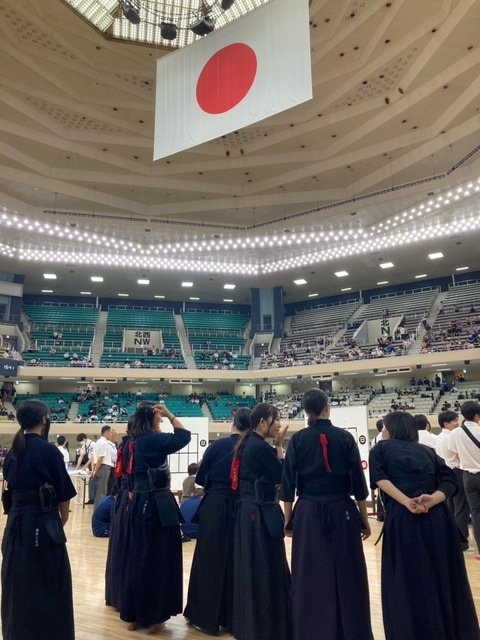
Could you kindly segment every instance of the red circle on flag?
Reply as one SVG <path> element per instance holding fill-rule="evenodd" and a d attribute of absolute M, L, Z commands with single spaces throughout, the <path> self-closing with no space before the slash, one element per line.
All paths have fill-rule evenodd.
<path fill-rule="evenodd" d="M 368 468 L 368 464 L 366 460 L 362 460 L 361 463 L 362 469 L 365 470 Z"/>
<path fill-rule="evenodd" d="M 255 79 L 257 68 L 257 58 L 255 53 L 247 44 L 236 43 L 227 46 L 215 53 L 205 64 L 199 76 L 196 87 L 196 97 L 199 107 L 208 114 L 217 115 L 229 111 L 242 101 L 249 91 Z"/>

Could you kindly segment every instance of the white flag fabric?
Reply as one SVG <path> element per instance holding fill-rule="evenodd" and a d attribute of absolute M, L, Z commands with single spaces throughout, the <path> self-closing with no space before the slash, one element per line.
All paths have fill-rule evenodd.
<path fill-rule="evenodd" d="M 219 30 L 184 48 L 167 55 L 157 61 L 154 153 L 155 161 L 252 124 L 311 99 L 312 95 L 308 0 L 273 0 Z"/>

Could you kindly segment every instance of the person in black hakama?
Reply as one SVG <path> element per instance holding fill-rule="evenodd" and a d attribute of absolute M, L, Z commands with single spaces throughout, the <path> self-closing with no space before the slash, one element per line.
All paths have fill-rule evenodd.
<path fill-rule="evenodd" d="M 131 440 L 131 430 L 134 419 L 133 415 L 129 420 L 127 427 L 127 434 L 123 437 L 117 453 L 117 458 L 114 473 L 118 486 L 118 490 L 113 507 L 109 528 L 109 538 L 105 577 L 105 604 L 119 610 L 125 590 L 127 561 L 130 545 L 129 505 L 130 501 L 129 493 L 130 487 L 130 477 L 127 473 L 129 454 L 129 444 Z"/>
<path fill-rule="evenodd" d="M 239 487 L 240 498 L 236 513 L 234 541 L 234 590 L 233 635 L 237 640 L 291 640 L 291 621 L 290 576 L 284 545 L 283 514 L 278 503 L 277 490 L 282 475 L 283 445 L 286 428 L 280 428 L 280 416 L 277 407 L 266 403 L 260 403 L 251 412 L 251 429 L 245 432 L 235 449 L 235 455 L 232 465 L 232 488 Z M 275 450 L 265 442 L 265 438 L 275 438 Z"/>
<path fill-rule="evenodd" d="M 368 640 L 372 638 L 367 572 L 362 543 L 370 534 L 365 501 L 368 491 L 361 465 L 359 450 L 352 435 L 346 430 L 333 426 L 329 419 L 330 409 L 327 395 L 321 390 L 313 389 L 304 393 L 303 406 L 308 418 L 308 427 L 294 434 L 290 440 L 284 465 L 280 497 L 285 504 L 286 534 L 292 536 L 292 582 L 293 640 Z M 296 488 L 298 499 L 292 512 Z M 358 505 L 349 497 L 352 492 Z"/>
<path fill-rule="evenodd" d="M 164 405 L 142 402 L 137 409 L 131 429 L 134 443 L 129 469 L 133 476 L 133 496 L 129 506 L 130 518 L 130 553 L 128 559 L 123 558 L 127 563 L 125 596 L 120 603 L 120 618 L 129 624 L 127 629 L 146 628 L 149 633 L 155 633 L 167 619 L 182 612 L 182 593 L 183 587 L 180 515 L 177 502 L 170 490 L 170 475 L 167 456 L 181 449 L 189 443 L 192 435 Z M 174 433 L 160 433 L 160 424 L 162 417 L 168 418 L 174 429 Z"/>
<path fill-rule="evenodd" d="M 386 640 L 479 640 L 480 635 L 478 622 L 465 568 L 460 536 L 454 518 L 445 501 L 456 489 L 455 474 L 432 449 L 418 443 L 418 433 L 413 415 L 402 412 L 392 412 L 383 418 L 390 439 L 378 443 L 370 452 L 370 475 L 372 487 L 378 486 L 386 497 L 381 573 L 383 618 Z"/>
<path fill-rule="evenodd" d="M 76 492 L 65 468 L 63 458 L 57 448 L 47 442 L 50 419 L 50 408 L 43 403 L 33 400 L 23 401 L 17 411 L 17 419 L 21 427 L 14 439 L 11 450 L 5 459 L 3 472 L 9 488 L 4 497 L 4 506 L 8 516 L 2 544 L 3 561 L 1 572 L 2 594 L 1 611 L 3 640 L 74 640 L 74 629 L 71 572 L 66 547 L 66 540 L 63 527 L 68 519 L 70 499 L 76 496 Z"/>
<path fill-rule="evenodd" d="M 235 508 L 239 497 L 238 491 L 233 491 L 230 486 L 230 469 L 233 456 L 233 450 L 242 432 L 250 428 L 250 408 L 239 408 L 235 414 L 230 437 L 216 440 L 206 449 L 194 482 L 205 488 L 205 494 L 195 516 L 198 527 L 197 539 L 190 576 L 187 603 L 184 614 L 190 623 L 213 635 L 217 634 L 222 626 L 231 633 L 233 610 L 233 545 Z"/>

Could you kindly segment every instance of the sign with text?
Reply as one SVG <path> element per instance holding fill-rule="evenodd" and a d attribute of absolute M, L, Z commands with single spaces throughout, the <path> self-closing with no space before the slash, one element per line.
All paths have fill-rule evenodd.
<path fill-rule="evenodd" d="M 126 351 L 149 349 L 158 349 L 163 347 L 162 331 L 158 330 L 140 330 L 124 329 L 123 334 L 123 350 Z"/>

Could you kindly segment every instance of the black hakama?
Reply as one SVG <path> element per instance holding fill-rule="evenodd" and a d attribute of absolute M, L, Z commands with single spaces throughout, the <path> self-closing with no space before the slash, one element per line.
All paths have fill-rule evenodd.
<path fill-rule="evenodd" d="M 372 640 L 367 571 L 361 537 L 362 524 L 359 512 L 349 494 L 354 493 L 357 500 L 365 500 L 368 494 L 357 445 L 349 432 L 333 426 L 329 420 L 318 420 L 316 424 L 293 435 L 290 441 L 285 462 L 280 497 L 287 502 L 293 502 L 296 488 L 299 495 L 288 527 L 292 532 L 292 588 L 293 636 L 295 640 Z M 325 458 L 320 442 L 320 434 L 325 435 Z"/>
<path fill-rule="evenodd" d="M 399 503 L 387 496 L 382 551 L 382 606 L 386 640 L 480 640 L 479 627 L 465 566 L 459 533 L 452 513 L 444 502 L 419 515 L 413 514 Z M 455 490 L 455 475 L 433 451 L 415 441 L 387 440 L 375 445 L 370 454 L 370 476 L 373 487 L 381 479 L 388 479 L 399 489 L 410 497 L 441 490 L 449 497 Z"/>
<path fill-rule="evenodd" d="M 105 604 L 119 610 L 121 606 L 121 602 L 125 600 L 125 591 L 127 579 L 127 559 L 130 552 L 130 530 L 129 509 L 130 505 L 129 492 L 129 485 L 126 472 L 128 461 L 128 442 L 130 438 L 126 436 L 123 440 L 122 444 L 118 451 L 118 456 L 121 456 L 122 464 L 122 474 L 119 491 L 115 498 L 115 503 L 113 507 L 110 525 L 105 577 Z"/>
<path fill-rule="evenodd" d="M 181 515 L 176 501 L 168 486 L 168 482 L 152 491 L 149 485 L 148 470 L 162 468 L 168 475 L 167 455 L 179 450 L 189 443 L 191 436 L 190 432 L 184 429 L 174 429 L 174 434 L 150 433 L 135 438 L 134 462 L 133 467 L 134 489 L 133 498 L 129 506 L 130 522 L 130 554 L 127 560 L 125 597 L 120 604 L 120 619 L 130 623 L 134 623 L 140 628 L 159 624 L 182 612 L 183 577 L 182 570 L 182 549 L 180 525 Z"/>
<path fill-rule="evenodd" d="M 246 441 L 240 464 L 240 500 L 237 508 L 234 543 L 234 599 L 233 636 L 238 640 L 291 640 L 291 620 L 290 575 L 285 551 L 283 529 L 283 514 L 279 505 L 275 504 L 276 486 L 280 483 L 282 466 L 276 457 L 275 451 L 257 434 L 253 433 Z M 255 497 L 255 479 L 264 479 Z"/>
<path fill-rule="evenodd" d="M 233 495 L 223 495 L 212 491 L 205 495 L 197 511 L 198 525 L 198 532 L 189 583 L 188 598 L 184 614 L 190 623 L 213 635 L 217 634 L 221 627 L 231 632 L 233 611 L 233 541 L 235 506 L 238 499 Z"/>
<path fill-rule="evenodd" d="M 58 509 L 55 505 L 47 513 L 41 510 L 38 495 L 38 488 L 46 482 L 55 488 L 56 497 L 59 502 L 66 502 L 75 496 L 75 490 L 65 469 L 63 458 L 54 447 L 35 434 L 26 434 L 26 449 L 17 463 L 7 457 L 4 467 L 4 475 L 13 494 L 13 505 L 9 513 L 2 543 L 3 560 L 1 573 L 2 587 L 2 630 L 4 640 L 74 640 L 74 628 L 71 571 L 66 548 L 66 540 Z"/>
<path fill-rule="evenodd" d="M 195 517 L 198 523 L 198 534 L 192 564 L 189 583 L 187 604 L 184 613 L 190 623 L 213 635 L 217 634 L 222 627 L 231 633 L 233 621 L 233 543 L 235 510 L 238 494 L 230 489 L 229 476 L 234 446 L 240 436 L 234 434 L 229 437 L 216 440 L 206 450 L 196 477 L 195 483 L 205 487 L 205 493 Z"/>

